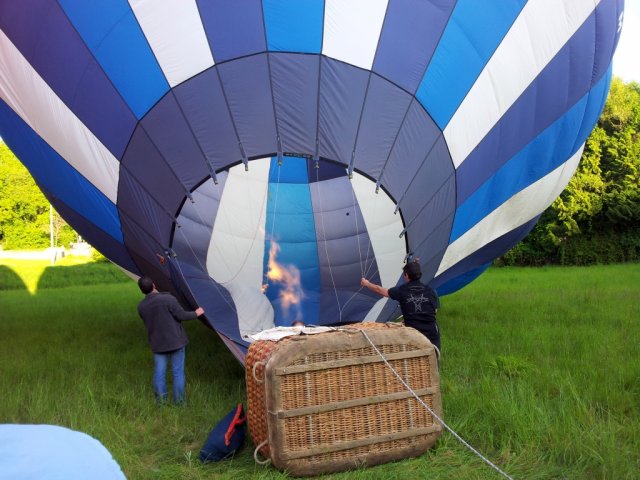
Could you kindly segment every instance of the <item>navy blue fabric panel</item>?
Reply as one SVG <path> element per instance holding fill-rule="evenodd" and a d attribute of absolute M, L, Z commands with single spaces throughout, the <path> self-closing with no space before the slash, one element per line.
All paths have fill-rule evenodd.
<path fill-rule="evenodd" d="M 224 98 L 217 71 L 214 68 L 209 69 L 174 88 L 173 92 L 202 150 L 214 170 L 218 170 L 238 161 L 242 158 L 232 120 Z"/>
<path fill-rule="evenodd" d="M 369 72 L 347 64 L 323 57 L 321 61 L 320 86 L 319 156 L 349 165 L 355 144 L 359 121 L 369 76 Z"/>
<path fill-rule="evenodd" d="M 109 199 L 68 163 L 25 123 L 5 102 L 0 99 L 0 135 L 33 176 L 41 188 L 45 189 L 75 210 L 80 215 L 88 219 L 104 232 L 120 243 L 123 242 L 121 227 L 116 206 Z"/>
<path fill-rule="evenodd" d="M 488 269 L 492 262 L 490 262 L 470 270 L 457 277 L 456 277 L 441 285 L 436 290 L 440 296 L 452 293 L 462 288 L 477 278 Z"/>
<path fill-rule="evenodd" d="M 81 215 L 68 205 L 53 195 L 47 190 L 43 188 L 41 189 L 56 210 L 75 231 L 81 234 L 86 241 L 116 264 L 136 275 L 140 275 L 140 272 L 123 244 L 115 240 L 98 227 L 95 223 Z"/>
<path fill-rule="evenodd" d="M 159 153 L 143 129 L 138 127 L 124 156 L 120 173 L 121 179 L 125 172 L 135 178 L 141 188 L 145 189 L 169 214 L 174 215 L 185 197 L 185 190 Z M 119 204 L 121 203 L 119 195 Z"/>
<path fill-rule="evenodd" d="M 266 44 L 261 0 L 235 0 L 231 3 L 227 0 L 196 0 L 204 28 L 215 62 L 219 64 L 231 59 L 266 51 Z"/>
<path fill-rule="evenodd" d="M 125 236 L 125 240 L 128 252 L 142 274 L 151 277 L 160 291 L 176 293 L 173 285 L 169 279 L 171 274 L 167 262 L 161 263 L 155 253 L 162 255 L 160 248 L 153 248 L 154 242 L 132 222 L 127 218 L 123 216 L 122 225 Z"/>
<path fill-rule="evenodd" d="M 407 230 L 408 249 L 420 258 L 425 278 L 430 278 L 429 275 L 435 273 L 448 244 L 455 213 L 455 177 L 451 176 L 426 204 L 417 204 L 401 209 Z"/>
<path fill-rule="evenodd" d="M 173 219 L 141 188 L 139 183 L 126 171 L 121 171 L 118 196 L 118 208 L 121 215 L 121 223 L 124 215 L 128 218 L 129 224 L 134 223 L 138 225 L 149 237 L 153 238 L 154 248 L 167 249 L 170 245 L 171 232 L 173 224 Z"/>
<path fill-rule="evenodd" d="M 596 84 L 605 73 L 611 64 L 613 55 L 621 32 L 619 28 L 619 17 L 624 8 L 623 0 L 604 0 L 596 7 L 595 16 L 596 31 L 595 34 L 595 54 L 592 78 L 592 86 Z"/>
<path fill-rule="evenodd" d="M 315 143 L 317 130 L 319 56 L 281 53 L 270 53 L 270 59 L 271 71 L 278 129 L 284 151 L 303 153 L 313 155 L 315 151 Z"/>
<path fill-rule="evenodd" d="M 366 98 L 357 139 L 356 152 L 354 165 L 374 178 L 378 178 L 386 162 L 397 135 L 400 129 L 413 97 L 377 75 L 372 75 Z"/>
<path fill-rule="evenodd" d="M 484 246 L 436 277 L 432 284 L 437 289 L 439 293 L 444 294 L 453 292 L 452 287 L 461 288 L 466 284 L 455 280 L 458 278 L 466 278 L 469 282 L 475 278 L 474 276 L 464 277 L 467 273 L 483 267 L 494 259 L 505 253 L 523 239 L 531 230 L 535 225 L 540 217 L 537 217 L 498 238 Z"/>
<path fill-rule="evenodd" d="M 168 94 L 145 116 L 142 122 L 142 126 L 164 160 L 189 191 L 204 178 L 209 175 L 209 169 L 202 151 L 197 143 L 193 132 L 187 122 L 173 94 Z"/>
<path fill-rule="evenodd" d="M 442 219 L 455 211 L 455 173 L 451 165 L 448 161 L 446 143 L 443 137 L 439 137 L 425 160 L 414 170 L 415 166 L 397 166 L 406 171 L 409 182 L 405 188 L 405 192 L 399 203 L 405 222 L 411 222 L 416 215 L 420 215 L 421 221 L 427 220 L 428 225 L 433 226 L 439 224 Z M 433 199 L 444 191 L 450 192 L 445 197 L 447 202 L 437 207 L 445 209 L 431 213 L 426 207 Z"/>
<path fill-rule="evenodd" d="M 320 310 L 324 316 L 320 321 L 324 323 L 333 323 L 346 320 L 360 321 L 377 300 L 360 292 L 360 280 L 364 274 L 373 282 L 380 283 L 377 264 L 361 211 L 355 201 L 350 182 L 347 177 L 312 183 L 310 190 L 314 212 L 320 271 Z"/>
<path fill-rule="evenodd" d="M 452 10 L 456 2 L 451 0 L 405 0 L 401 2 L 389 2 L 373 66 L 373 71 L 392 81 L 411 93 L 415 93 L 449 18 Z"/>
<path fill-rule="evenodd" d="M 248 57 L 217 66 L 237 130 L 242 144 L 248 157 L 260 156 L 277 151 L 276 131 L 273 102 L 266 54 Z"/>
<path fill-rule="evenodd" d="M 423 198 L 427 197 L 437 189 L 454 171 L 448 151 L 439 147 L 435 148 L 436 142 L 442 142 L 442 135 L 440 131 L 415 99 L 412 103 L 380 179 L 382 184 L 397 202 L 403 205 L 406 189 L 419 189 Z"/>
<path fill-rule="evenodd" d="M 217 331 L 241 345 L 248 345 L 241 338 L 238 325 L 238 320 L 236 308 L 233 300 L 227 290 L 205 274 L 206 275 L 199 275 L 183 268 L 186 281 L 198 305 L 205 309 L 205 316 L 210 325 Z"/>
<path fill-rule="evenodd" d="M 4 2 L 0 16 L 0 26 L 5 33 L 38 73 L 61 99 L 117 158 L 121 157 L 136 122 L 136 118 L 99 65 L 57 2 L 50 0 L 33 0 L 29 2 Z"/>
<path fill-rule="evenodd" d="M 320 160 L 318 163 L 318 168 L 316 168 L 315 161 L 310 159 L 308 162 L 308 167 L 309 183 L 320 181 L 329 180 L 334 178 L 345 177 L 347 176 L 347 170 L 345 165 L 340 164 L 330 161 Z"/>
<path fill-rule="evenodd" d="M 594 12 L 586 21 L 493 128 L 458 168 L 458 205 L 462 204 L 468 197 L 503 165 L 547 127 L 560 117 L 586 94 L 592 86 L 592 72 L 594 68 L 594 51 L 583 46 L 594 43 L 596 28 L 596 16 Z"/>

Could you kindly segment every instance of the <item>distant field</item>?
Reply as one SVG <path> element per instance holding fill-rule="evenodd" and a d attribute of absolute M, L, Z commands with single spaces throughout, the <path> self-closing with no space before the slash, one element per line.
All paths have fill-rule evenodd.
<path fill-rule="evenodd" d="M 640 479 L 640 264 L 582 268 L 492 269 L 464 290 L 443 298 L 439 319 L 443 334 L 442 387 L 445 419 L 463 437 L 516 479 Z M 135 284 L 115 267 L 107 263 L 60 267 L 17 265 L 1 261 L 0 274 L 0 423 L 53 423 L 83 431 L 99 439 L 110 450 L 129 479 L 287 478 L 272 468 L 254 465 L 250 444 L 235 459 L 214 465 L 200 466 L 197 455 L 211 427 L 238 402 L 245 402 L 244 371 L 213 333 L 198 322 L 187 323 L 191 343 L 187 354 L 188 404 L 185 408 L 155 407 L 151 387 L 152 360 L 135 306 L 141 296 Z M 501 478 L 446 432 L 431 451 L 419 458 L 328 477 L 338 479 L 494 479 Z"/>

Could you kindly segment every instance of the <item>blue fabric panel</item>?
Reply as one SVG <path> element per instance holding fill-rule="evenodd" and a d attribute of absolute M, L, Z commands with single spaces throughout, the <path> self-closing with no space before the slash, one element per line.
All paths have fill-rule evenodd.
<path fill-rule="evenodd" d="M 407 91 L 413 94 L 418 86 L 445 27 L 455 3 L 449 0 L 407 0 L 400 2 L 389 2 L 373 66 L 373 71 L 395 83 Z"/>
<path fill-rule="evenodd" d="M 136 118 L 88 49 L 59 5 L 54 0 L 34 0 L 27 2 L 4 2 L 0 14 L 0 27 L 16 46 L 33 67 L 59 97 L 117 158 L 121 157 L 136 122 Z"/>
<path fill-rule="evenodd" d="M 44 193 L 53 205 L 57 211 L 74 230 L 80 234 L 86 241 L 116 264 L 129 271 L 137 275 L 141 275 L 140 271 L 129 254 L 123 242 L 114 240 L 114 238 L 106 233 L 95 223 L 91 217 L 87 218 L 56 197 L 43 187 Z"/>
<path fill-rule="evenodd" d="M 318 168 L 315 168 L 315 161 L 311 159 L 307 160 L 308 170 L 308 182 L 310 183 L 327 180 L 335 178 L 347 176 L 347 170 L 345 165 L 339 164 L 331 161 L 321 160 L 318 161 Z"/>
<path fill-rule="evenodd" d="M 232 120 L 224 98 L 217 71 L 214 67 L 184 82 L 173 89 L 173 93 L 193 132 L 200 147 L 215 171 L 219 170 L 241 160 L 242 158 Z"/>
<path fill-rule="evenodd" d="M 308 324 L 318 324 L 318 301 L 320 293 L 320 277 L 316 239 L 316 230 L 309 188 L 306 158 L 286 157 L 280 167 L 277 158 L 272 158 L 271 162 L 265 230 L 266 234 L 264 264 L 264 274 L 268 272 L 269 253 L 273 239 L 279 244 L 280 250 L 275 260 L 286 268 L 293 266 L 299 270 L 301 287 L 304 297 L 299 305 L 293 305 L 288 309 L 284 309 L 280 300 L 280 294 L 283 289 L 282 285 L 270 281 L 266 294 L 274 308 L 275 324 L 287 326 L 297 319 L 301 319 Z"/>
<path fill-rule="evenodd" d="M 311 155 L 315 154 L 315 147 L 317 131 L 318 99 L 318 79 L 320 56 L 279 53 L 270 55 L 272 86 L 279 132 L 283 150 L 289 152 L 305 153 Z"/>
<path fill-rule="evenodd" d="M 41 188 L 47 190 L 53 196 L 76 211 L 79 215 L 89 220 L 118 243 L 123 243 L 121 228 L 116 206 L 33 131 L 4 101 L 0 100 L 0 134 L 14 153 L 30 172 Z"/>
<path fill-rule="evenodd" d="M 139 119 L 169 90 L 169 86 L 127 0 L 111 0 L 107 2 L 90 2 L 79 0 L 60 0 L 59 3 L 91 51 L 138 119 Z"/>
<path fill-rule="evenodd" d="M 459 206 L 451 235 L 451 242 L 453 242 L 486 216 L 514 195 L 543 177 L 561 165 L 575 153 L 595 124 L 601 111 L 609 82 L 609 77 L 607 74 L 597 85 L 565 114 L 512 158 Z"/>
<path fill-rule="evenodd" d="M 173 94 L 169 94 L 162 99 L 145 117 L 141 123 L 143 128 L 162 157 L 182 183 L 190 190 L 209 174 L 206 160 L 190 126 L 187 122 Z"/>
<path fill-rule="evenodd" d="M 377 75 L 372 75 L 368 89 L 357 138 L 355 162 L 355 167 L 366 172 L 374 178 L 378 178 L 394 144 L 397 134 L 400 129 L 413 97 Z"/>
<path fill-rule="evenodd" d="M 437 290 L 439 294 L 443 295 L 451 293 L 456 290 L 461 288 L 471 281 L 482 272 L 482 270 L 496 258 L 505 253 L 523 239 L 533 228 L 540 217 L 539 216 L 507 233 L 476 251 L 435 278 L 432 284 Z"/>
<path fill-rule="evenodd" d="M 277 162 L 277 158 L 272 158 L 269 174 L 269 183 L 292 184 L 304 184 L 305 186 L 309 183 L 308 179 L 307 164 L 306 159 L 298 157 L 283 157 L 281 166 L 278 166 Z"/>
<path fill-rule="evenodd" d="M 261 54 L 222 64 L 217 66 L 232 115 L 235 124 L 242 144 L 248 157 L 263 156 L 277 151 L 277 139 L 275 123 L 274 109 L 266 54 Z"/>
<path fill-rule="evenodd" d="M 20 479 L 81 480 L 89 478 L 93 480 L 127 480 L 111 454 L 99 441 L 84 433 L 53 425 L 34 425 L 0 424 L 0 469 L 3 479 Z M 33 458 L 34 452 L 38 452 L 38 461 Z"/>
<path fill-rule="evenodd" d="M 264 23 L 266 28 L 267 42 L 269 51 L 282 51 L 306 53 L 320 53 L 322 46 L 324 7 L 324 0 L 307 0 L 299 2 L 292 2 L 288 0 L 263 0 Z"/>
<path fill-rule="evenodd" d="M 440 131 L 418 102 L 413 100 L 401 129 L 398 133 L 395 143 L 381 177 L 381 183 L 391 195 L 402 207 L 405 201 L 407 189 L 419 189 L 423 200 L 427 199 L 454 171 L 452 162 L 446 148 L 438 148 L 432 153 L 437 142 L 442 142 L 442 135 Z M 436 151 L 442 155 L 435 155 Z M 420 177 L 419 181 L 416 176 Z"/>
<path fill-rule="evenodd" d="M 138 184 L 138 188 L 142 188 L 167 212 L 172 215 L 176 213 L 185 196 L 185 190 L 159 153 L 144 130 L 138 127 L 132 138 L 122 163 L 120 174 L 121 179 L 119 186 L 122 187 L 122 178 L 125 173 L 133 177 L 132 181 Z M 119 190 L 118 205 L 122 203 Z"/>
<path fill-rule="evenodd" d="M 581 127 L 576 136 L 575 142 L 571 151 L 576 151 L 587 139 L 595 127 L 598 120 L 602 112 L 609 93 L 609 89 L 612 76 L 612 65 L 610 64 L 608 69 L 605 74 L 601 79 L 591 90 L 588 94 L 588 100 L 586 103 Z"/>
<path fill-rule="evenodd" d="M 356 67 L 323 57 L 321 61 L 320 84 L 319 156 L 348 165 L 350 162 L 355 143 L 358 125 L 370 73 Z"/>
<path fill-rule="evenodd" d="M 380 284 L 380 278 L 372 247 L 360 209 L 355 200 L 350 181 L 347 176 L 320 182 L 315 182 L 310 188 L 315 220 L 318 255 L 319 259 L 321 292 L 320 309 L 324 316 L 320 321 L 323 325 L 346 321 L 360 321 L 372 307 L 377 299 L 362 292 L 359 282 L 363 275 L 367 276 L 371 281 Z"/>
<path fill-rule="evenodd" d="M 492 176 L 507 162 L 549 126 L 574 106 L 593 87 L 592 74 L 594 70 L 594 49 L 584 47 L 593 44 L 596 33 L 596 13 L 593 13 L 505 114 L 458 168 L 458 206 L 466 201 L 473 192 Z"/>
<path fill-rule="evenodd" d="M 264 26 L 261 2 L 260 0 L 235 0 L 231 2 L 224 0 L 197 0 L 198 8 L 214 59 L 217 64 L 224 62 L 231 59 L 266 51 Z"/>
<path fill-rule="evenodd" d="M 479 2 L 475 0 L 458 0 L 427 70 L 416 92 L 416 96 L 442 130 L 445 127 L 524 6 L 527 0 L 505 0 L 497 2 Z"/>

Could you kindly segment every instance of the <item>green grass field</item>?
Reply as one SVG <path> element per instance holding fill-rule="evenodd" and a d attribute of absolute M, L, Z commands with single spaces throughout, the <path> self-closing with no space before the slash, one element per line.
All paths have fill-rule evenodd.
<path fill-rule="evenodd" d="M 443 337 L 441 376 L 445 419 L 455 431 L 516 479 L 640 479 L 640 264 L 580 268 L 492 269 L 462 291 L 443 298 L 439 319 Z M 135 307 L 141 296 L 135 284 L 110 264 L 52 266 L 2 261 L 0 267 L 0 423 L 45 423 L 62 425 L 88 433 L 101 441 L 110 450 L 129 479 L 287 478 L 285 474 L 254 464 L 251 444 L 232 460 L 204 466 L 196 459 L 210 428 L 238 402 L 245 402 L 244 371 L 214 334 L 197 321 L 187 323 L 191 341 L 187 356 L 188 404 L 185 408 L 155 406 L 151 386 L 152 358 Z M 449 433 L 444 433 L 434 448 L 422 457 L 329 477 L 337 479 L 496 479 L 501 477 L 461 445 Z"/>

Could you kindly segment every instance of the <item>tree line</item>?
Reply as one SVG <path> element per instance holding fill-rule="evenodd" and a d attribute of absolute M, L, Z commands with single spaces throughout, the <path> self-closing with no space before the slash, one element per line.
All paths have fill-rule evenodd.
<path fill-rule="evenodd" d="M 521 243 L 495 262 L 502 265 L 584 264 L 640 261 L 640 83 L 626 83 L 614 77 L 602 115 L 587 141 L 579 167 L 565 190 L 543 214 L 532 231 Z M 0 245 L 6 249 L 42 248 L 50 245 L 49 204 L 27 171 L 4 143 L 0 143 Z M 59 215 L 54 213 L 54 234 L 56 246 L 67 246 L 76 239 L 76 234 Z"/>

